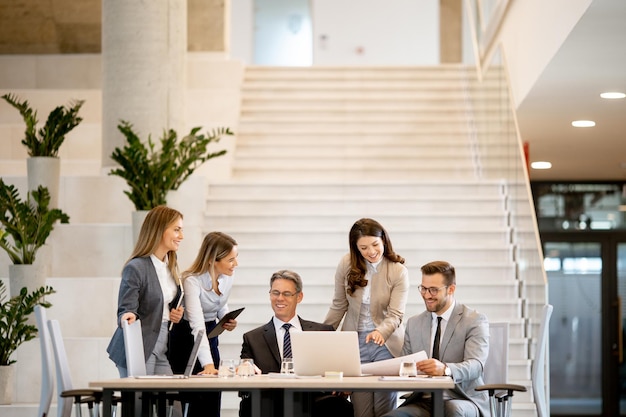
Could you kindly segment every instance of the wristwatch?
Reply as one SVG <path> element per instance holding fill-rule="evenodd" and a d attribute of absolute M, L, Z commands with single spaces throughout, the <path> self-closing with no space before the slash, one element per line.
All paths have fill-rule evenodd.
<path fill-rule="evenodd" d="M 448 366 L 444 364 L 445 368 L 444 369 L 444 376 L 451 376 L 451 370 Z"/>

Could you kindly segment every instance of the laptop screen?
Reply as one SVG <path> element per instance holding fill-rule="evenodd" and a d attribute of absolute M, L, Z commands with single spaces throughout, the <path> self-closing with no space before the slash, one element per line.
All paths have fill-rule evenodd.
<path fill-rule="evenodd" d="M 185 370 L 184 375 L 188 377 L 192 375 L 195 364 L 197 358 L 200 345 L 205 335 L 205 330 L 201 329 L 198 333 L 195 339 L 193 347 Z"/>
<path fill-rule="evenodd" d="M 332 371 L 343 372 L 343 376 L 361 376 L 361 367 L 357 332 L 349 331 L 307 331 L 305 332 L 291 332 L 292 350 L 295 374 L 302 376 L 324 375 L 326 371 Z"/>

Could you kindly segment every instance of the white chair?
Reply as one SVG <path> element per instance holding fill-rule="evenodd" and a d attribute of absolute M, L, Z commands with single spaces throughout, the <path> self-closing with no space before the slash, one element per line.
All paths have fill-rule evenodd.
<path fill-rule="evenodd" d="M 476 388 L 476 390 L 485 390 L 489 392 L 492 417 L 507 417 L 511 415 L 513 392 L 523 392 L 527 391 L 526 387 L 513 384 L 507 384 L 506 366 L 500 365 L 490 362 L 492 352 L 497 352 L 496 344 L 504 343 L 504 338 L 497 336 L 492 340 L 494 336 L 490 329 L 490 357 L 485 367 L 485 373 L 493 368 L 500 368 L 503 372 L 499 377 L 495 375 L 486 380 L 487 384 Z M 543 307 L 539 333 L 537 339 L 535 355 L 531 370 L 531 379 L 533 395 L 538 417 L 549 417 L 547 398 L 549 397 L 545 374 L 549 323 L 553 308 L 554 307 L 548 304 Z M 503 364 L 508 363 L 508 329 L 507 331 L 505 349 L 507 358 Z M 496 324 L 492 323 L 490 328 Z"/>
<path fill-rule="evenodd" d="M 145 376 L 147 374 L 146 367 L 146 361 L 144 351 L 143 338 L 141 326 L 141 322 L 138 318 L 130 325 L 127 320 L 122 321 L 122 327 L 124 339 L 127 372 L 129 377 Z M 173 416 L 173 406 L 175 401 L 180 399 L 178 393 L 166 393 L 165 400 L 167 403 L 167 413 L 169 417 Z M 183 416 L 187 417 L 188 405 L 185 403 Z M 155 411 L 159 407 L 153 403 L 153 410 L 154 414 L 159 414 Z M 140 410 L 136 409 L 136 413 Z"/>
<path fill-rule="evenodd" d="M 40 305 L 34 307 L 40 344 L 41 356 L 41 365 L 42 375 L 40 401 L 38 413 L 38 417 L 47 417 L 48 415 L 54 391 L 54 362 L 52 348 L 47 324 L 47 319 L 46 308 Z"/>
<path fill-rule="evenodd" d="M 124 339 L 127 372 L 129 377 L 144 376 L 146 375 L 146 361 L 144 351 L 143 339 L 141 326 L 141 322 L 138 318 L 131 325 L 125 320 L 122 321 L 122 327 Z"/>
<path fill-rule="evenodd" d="M 99 413 L 99 405 L 102 395 L 101 391 L 93 389 L 74 389 L 72 383 L 69 365 L 60 327 L 58 320 L 48 320 L 48 328 L 55 358 L 57 381 L 58 401 L 57 405 L 58 417 L 71 417 L 72 404 L 74 403 L 77 417 L 81 417 L 82 413 L 81 404 L 87 404 L 91 417 L 98 417 Z"/>
<path fill-rule="evenodd" d="M 536 406 L 538 417 L 549 417 L 549 384 L 546 384 L 546 358 L 548 350 L 549 332 L 549 323 L 553 310 L 553 305 L 547 304 L 543 307 L 542 316 L 542 320 L 540 326 L 537 342 L 534 360 L 531 372 L 532 387 L 533 395 Z"/>
<path fill-rule="evenodd" d="M 476 388 L 477 391 L 487 390 L 489 394 L 489 398 L 491 413 L 491 417 L 507 417 L 511 415 L 512 399 L 515 391 L 524 392 L 527 390 L 525 386 L 514 384 L 507 384 L 508 378 L 509 334 L 509 323 L 503 322 L 489 323 L 490 332 L 489 347 L 489 354 L 484 369 L 484 377 L 485 385 Z"/>

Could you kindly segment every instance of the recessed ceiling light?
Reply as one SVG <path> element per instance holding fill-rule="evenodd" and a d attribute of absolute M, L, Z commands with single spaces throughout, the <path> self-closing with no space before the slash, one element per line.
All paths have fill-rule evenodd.
<path fill-rule="evenodd" d="M 594 121 L 586 120 L 578 120 L 572 122 L 572 126 L 577 127 L 593 127 L 595 126 L 595 122 Z"/>
<path fill-rule="evenodd" d="M 550 162 L 544 161 L 537 161 L 531 163 L 531 168 L 536 169 L 540 169 L 538 170 L 545 169 L 549 169 L 553 166 L 552 165 Z"/>
<path fill-rule="evenodd" d="M 608 99 L 622 99 L 626 97 L 626 94 L 621 92 L 606 92 L 600 94 L 601 98 Z"/>

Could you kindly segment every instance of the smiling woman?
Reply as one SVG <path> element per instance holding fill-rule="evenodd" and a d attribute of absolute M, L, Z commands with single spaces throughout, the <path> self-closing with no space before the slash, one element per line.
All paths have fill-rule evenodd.
<path fill-rule="evenodd" d="M 169 357 L 174 373 L 182 373 L 186 366 L 186 361 L 193 347 L 195 337 L 203 330 L 207 336 L 230 310 L 228 300 L 234 281 L 234 272 L 238 264 L 238 248 L 236 240 L 224 233 L 215 231 L 206 234 L 194 262 L 183 274 L 184 300 L 184 319 L 174 326 L 170 334 Z M 218 347 L 218 336 L 209 338 L 203 336 L 198 353 L 198 362 L 195 366 L 194 373 L 217 374 L 220 362 L 220 353 Z M 220 416 L 221 394 L 217 393 L 206 393 L 188 398 L 190 399 L 187 417 L 202 416 Z M 233 318 L 221 324 L 224 330 L 232 331 L 237 327 L 237 320 Z"/>
<path fill-rule="evenodd" d="M 165 206 L 157 206 L 148 212 L 140 231 L 138 239 L 132 254 L 123 269 L 118 298 L 117 321 L 118 326 L 107 349 L 110 358 L 116 365 L 122 378 L 128 375 L 121 322 L 126 321 L 131 324 L 140 317 L 141 322 L 147 375 L 172 374 L 172 370 L 166 355 L 169 335 L 169 322 L 177 323 L 182 319 L 183 308 L 170 304 L 181 296 L 180 281 L 178 274 L 177 251 L 183 238 L 183 215 L 176 210 Z"/>
<path fill-rule="evenodd" d="M 385 229 L 375 219 L 363 218 L 354 223 L 349 233 L 349 244 L 350 252 L 342 258 L 336 270 L 334 297 L 324 323 L 337 328 L 343 319 L 342 331 L 358 331 L 361 357 L 361 363 L 373 362 L 392 358 L 400 355 L 404 337 L 404 327 L 402 323 L 408 295 L 409 281 L 407 268 L 403 265 L 405 259 L 394 252 L 391 241 Z M 355 417 L 378 417 L 395 408 L 397 394 L 382 392 L 359 392 L 352 395 Z"/>

